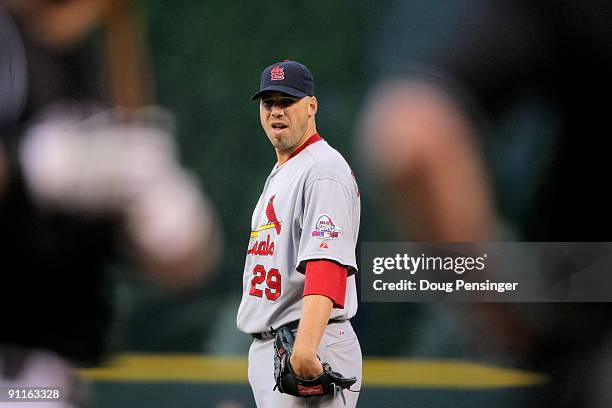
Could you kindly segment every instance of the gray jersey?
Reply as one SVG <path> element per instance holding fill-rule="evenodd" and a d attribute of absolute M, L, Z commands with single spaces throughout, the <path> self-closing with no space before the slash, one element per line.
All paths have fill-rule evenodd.
<path fill-rule="evenodd" d="M 306 260 L 327 259 L 349 267 L 349 275 L 344 309 L 333 309 L 331 317 L 347 319 L 353 317 L 358 309 L 354 274 L 357 270 L 355 251 L 360 219 L 360 200 L 357 185 L 350 168 L 342 156 L 320 138 L 280 166 L 276 165 L 266 181 L 263 192 L 252 216 L 250 241 L 248 246 L 243 279 L 243 294 L 237 317 L 238 328 L 245 333 L 260 333 L 299 319 L 301 314 L 304 285 L 304 272 Z"/>

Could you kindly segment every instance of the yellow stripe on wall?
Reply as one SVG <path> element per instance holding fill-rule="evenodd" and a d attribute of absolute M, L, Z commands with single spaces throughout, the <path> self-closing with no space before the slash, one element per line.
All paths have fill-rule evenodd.
<path fill-rule="evenodd" d="M 532 372 L 477 363 L 464 360 L 426 360 L 371 358 L 365 358 L 363 372 L 364 378 L 363 382 L 366 386 L 389 387 L 439 388 L 469 389 L 530 386 L 544 384 L 547 380 L 546 376 Z M 122 354 L 111 360 L 108 365 L 100 368 L 78 370 L 79 374 L 94 381 L 137 382 L 192 382 L 215 383 L 247 383 L 247 361 L 245 357 L 227 357 L 184 354 Z"/>
<path fill-rule="evenodd" d="M 224 383 L 247 383 L 247 360 L 242 357 L 218 357 L 184 354 L 122 354 L 111 360 L 108 365 L 100 368 L 78 370 L 80 374 L 88 378 L 98 381 L 156 382 L 201 382 Z"/>
<path fill-rule="evenodd" d="M 369 358 L 364 361 L 364 385 L 386 387 L 447 388 L 469 389 L 482 388 L 515 387 L 538 385 L 546 382 L 546 376 L 538 373 L 509 368 L 505 368 L 462 360 L 421 360 Z"/>

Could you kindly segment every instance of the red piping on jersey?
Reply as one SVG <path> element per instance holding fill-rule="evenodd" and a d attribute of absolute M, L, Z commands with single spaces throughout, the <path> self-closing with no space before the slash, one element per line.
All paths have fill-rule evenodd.
<path fill-rule="evenodd" d="M 316 133 L 310 137 L 300 146 L 288 157 L 287 161 L 294 157 L 307 147 L 310 145 L 322 140 L 324 139 L 317 133 Z"/>
<path fill-rule="evenodd" d="M 344 308 L 344 304 L 346 292 L 347 274 L 347 267 L 341 265 L 332 261 L 324 260 L 312 260 L 307 262 L 306 266 L 305 279 L 304 296 L 311 295 L 322 295 L 331 299 L 335 308 Z"/>

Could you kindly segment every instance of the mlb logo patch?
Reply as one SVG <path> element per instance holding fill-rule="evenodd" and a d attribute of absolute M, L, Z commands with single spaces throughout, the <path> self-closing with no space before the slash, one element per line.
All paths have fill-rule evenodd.
<path fill-rule="evenodd" d="M 276 66 L 272 68 L 271 73 L 271 80 L 273 81 L 280 80 L 284 80 L 285 76 L 284 75 L 284 68 L 282 67 Z"/>
<path fill-rule="evenodd" d="M 337 227 L 333 222 L 330 216 L 324 214 L 319 216 L 312 232 L 311 236 L 321 239 L 335 239 L 339 237 L 342 232 L 341 228 Z"/>

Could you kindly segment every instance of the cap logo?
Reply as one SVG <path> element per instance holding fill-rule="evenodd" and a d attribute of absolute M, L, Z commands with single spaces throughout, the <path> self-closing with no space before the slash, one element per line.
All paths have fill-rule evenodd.
<path fill-rule="evenodd" d="M 282 67 L 276 66 L 272 68 L 271 73 L 271 80 L 273 81 L 280 80 L 284 80 L 285 76 L 284 75 L 284 68 Z"/>

